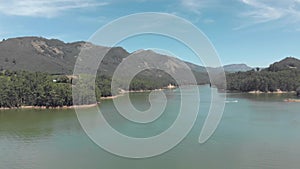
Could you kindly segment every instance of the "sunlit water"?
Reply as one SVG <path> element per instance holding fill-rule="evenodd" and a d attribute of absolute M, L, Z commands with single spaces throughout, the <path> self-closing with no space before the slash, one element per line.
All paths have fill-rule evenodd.
<path fill-rule="evenodd" d="M 227 94 L 229 101 L 226 105 L 222 121 L 213 136 L 204 144 L 198 144 L 198 138 L 210 104 L 210 94 L 208 86 L 201 86 L 200 91 L 201 95 L 200 112 L 195 125 L 190 133 L 180 144 L 170 151 L 159 156 L 145 159 L 131 159 L 115 156 L 101 149 L 89 139 L 82 129 L 73 110 L 16 110 L 0 111 L 0 169 L 7 169 L 100 169 L 196 169 L 300 169 L 300 103 L 285 103 L 282 99 L 293 96 L 270 94 L 255 95 L 245 94 Z M 143 125 L 129 122 L 117 113 L 111 100 L 106 100 L 101 103 L 100 108 L 111 125 L 117 130 L 127 135 L 137 137 L 147 137 L 156 135 L 162 132 L 170 126 L 177 116 L 180 100 L 178 89 L 166 91 L 168 102 L 165 112 L 159 119 L 152 123 Z M 146 110 L 150 106 L 147 100 L 148 93 L 136 93 L 131 95 L 132 103 L 140 110 Z"/>

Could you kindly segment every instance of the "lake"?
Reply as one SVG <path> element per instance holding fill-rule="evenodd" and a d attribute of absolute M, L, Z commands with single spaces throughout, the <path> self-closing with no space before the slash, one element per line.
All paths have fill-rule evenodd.
<path fill-rule="evenodd" d="M 227 95 L 227 100 L 232 102 L 227 102 L 222 120 L 213 136 L 204 144 L 198 144 L 198 138 L 210 105 L 210 91 L 208 86 L 199 86 L 201 98 L 199 114 L 196 123 L 189 134 L 181 143 L 171 150 L 159 156 L 143 159 L 132 159 L 119 157 L 109 153 L 99 147 L 88 138 L 79 124 L 74 110 L 10 110 L 0 111 L 0 169 L 7 169 L 95 169 L 120 169 L 196 169 L 298 169 L 300 165 L 300 103 L 289 103 L 283 102 L 283 98 L 294 97 L 288 94 L 262 94 L 258 95 L 233 93 Z M 178 90 L 165 90 L 168 100 L 167 107 L 163 115 L 155 121 L 149 124 L 130 123 L 118 114 L 111 100 L 102 100 L 100 108 L 108 122 L 117 130 L 129 136 L 140 137 L 147 137 L 156 135 L 167 129 L 177 117 L 180 100 Z M 130 93 L 131 100 L 137 109 L 144 110 L 149 109 L 148 93 Z"/>

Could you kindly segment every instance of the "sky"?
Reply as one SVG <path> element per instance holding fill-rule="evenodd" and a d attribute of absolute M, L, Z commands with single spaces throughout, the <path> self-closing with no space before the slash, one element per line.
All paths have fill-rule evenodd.
<path fill-rule="evenodd" d="M 220 58 L 222 64 L 245 63 L 251 66 L 265 67 L 274 62 L 289 56 L 300 58 L 300 0 L 110 0 L 11 0 L 0 0 L 0 38 L 9 38 L 27 36 L 39 36 L 47 38 L 55 38 L 67 42 L 87 40 L 99 29 L 108 23 L 120 17 L 136 13 L 147 12 L 160 12 L 172 14 L 183 18 L 189 21 L 193 24 L 205 34 L 214 46 Z M 123 42 L 119 44 L 127 50 L 132 52 L 141 48 L 164 48 L 159 46 L 166 39 L 153 36 L 130 38 L 127 42 Z M 184 54 L 176 44 L 173 48 L 164 49 L 176 55 Z M 189 55 L 184 58 L 183 59 L 188 60 Z"/>

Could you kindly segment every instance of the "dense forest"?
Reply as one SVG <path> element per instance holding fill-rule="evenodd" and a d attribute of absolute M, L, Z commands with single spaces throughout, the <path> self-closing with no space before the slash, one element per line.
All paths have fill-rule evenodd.
<path fill-rule="evenodd" d="M 272 92 L 277 91 L 277 89 L 279 89 L 283 91 L 296 91 L 297 88 L 300 87 L 300 71 L 296 70 L 287 70 L 275 72 L 265 71 L 253 71 L 252 69 L 252 71 L 227 74 L 227 89 L 232 91 L 236 90 L 237 91 L 247 92 L 251 91 Z"/>
<path fill-rule="evenodd" d="M 251 70 L 252 71 L 242 72 L 230 73 L 226 75 L 227 83 L 227 89 L 231 91 L 238 91 L 247 92 L 251 91 L 272 92 L 279 90 L 284 91 L 297 91 L 298 95 L 300 95 L 300 61 L 295 58 L 289 57 L 281 61 L 271 64 L 268 68 L 264 69 L 259 69 L 259 68 Z"/>
<path fill-rule="evenodd" d="M 82 92 L 80 103 L 83 104 L 90 104 L 94 103 L 92 96 L 93 93 L 88 93 L 93 86 L 88 83 L 78 83 L 78 80 L 72 76 L 60 75 L 53 75 L 46 73 L 22 71 L 2 71 L 0 74 L 0 108 L 11 108 L 25 106 L 52 107 L 56 107 L 69 106 L 73 105 L 72 96 L 72 85 L 86 91 Z M 170 83 L 175 84 L 171 77 L 170 78 L 158 79 L 154 80 L 150 76 L 149 79 L 143 79 L 137 75 L 132 81 L 128 90 L 149 90 L 166 87 Z M 95 81 L 95 90 L 95 94 L 98 102 L 102 96 L 103 97 L 112 96 L 111 87 L 111 77 L 104 75 L 97 75 Z M 77 86 L 76 84 L 81 84 L 81 86 Z"/>
<path fill-rule="evenodd" d="M 63 76 L 55 77 L 45 73 L 31 73 L 23 71 L 17 71 L 19 72 L 11 71 L 3 71 L 0 75 L 0 107 L 5 107 L 12 108 L 10 107 L 31 106 L 35 106 L 56 107 L 65 105 L 68 106 L 72 105 L 72 92 L 70 82 L 67 77 Z M 57 78 L 57 84 L 53 80 Z"/>

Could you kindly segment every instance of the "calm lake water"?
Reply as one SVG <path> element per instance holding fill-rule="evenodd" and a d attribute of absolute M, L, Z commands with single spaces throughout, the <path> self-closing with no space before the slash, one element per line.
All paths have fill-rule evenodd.
<path fill-rule="evenodd" d="M 227 100 L 236 102 L 227 102 L 222 120 L 213 136 L 204 144 L 198 144 L 198 138 L 210 105 L 210 91 L 206 85 L 199 88 L 201 94 L 200 113 L 194 127 L 187 137 L 177 146 L 168 152 L 156 157 L 144 159 L 131 159 L 115 156 L 103 150 L 91 141 L 84 132 L 77 119 L 74 110 L 14 110 L 0 111 L 0 169 L 100 169 L 216 169 L 300 169 L 300 103 L 285 103 L 282 99 L 293 96 L 286 95 L 266 94 L 257 95 L 245 94 L 227 94 Z M 136 124 L 126 121 L 115 109 L 111 100 L 103 101 L 100 107 L 109 123 L 117 130 L 127 135 L 137 137 L 145 137 L 159 134 L 170 126 L 177 116 L 180 100 L 177 90 L 166 91 L 168 103 L 164 114 L 156 121 L 147 125 Z M 148 93 L 133 93 L 130 98 L 138 110 L 146 110 L 150 106 L 147 100 Z"/>

